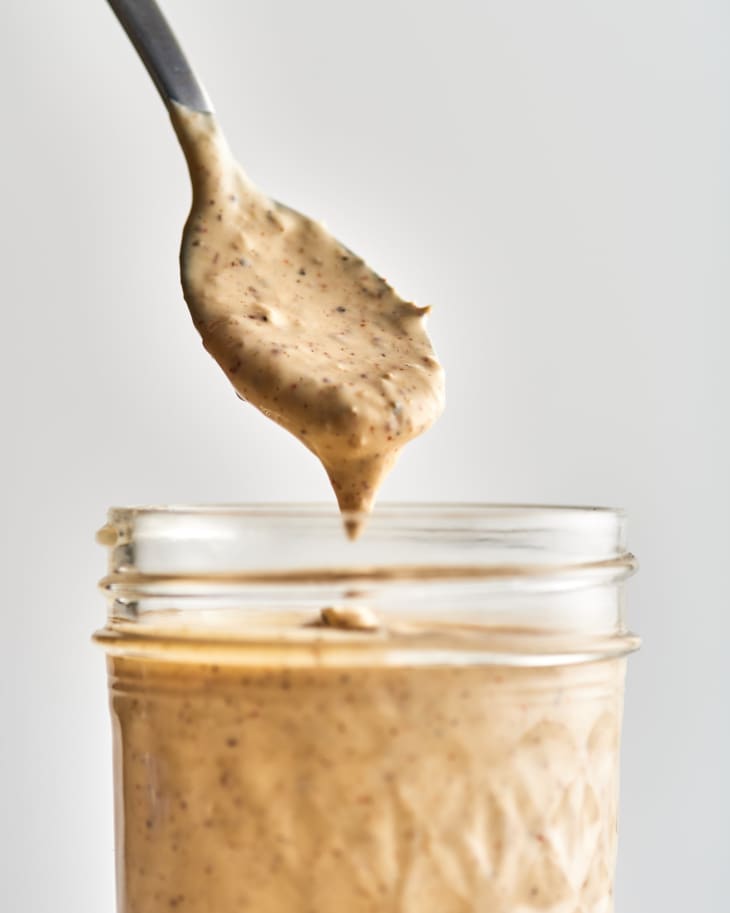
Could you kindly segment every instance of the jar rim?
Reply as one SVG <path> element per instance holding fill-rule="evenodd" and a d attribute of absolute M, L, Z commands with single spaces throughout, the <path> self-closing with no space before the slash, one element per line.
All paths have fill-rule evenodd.
<path fill-rule="evenodd" d="M 379 502 L 372 514 L 346 512 L 345 516 L 373 521 L 385 516 L 404 515 L 419 517 L 430 515 L 444 517 L 477 516 L 506 517 L 514 515 L 524 517 L 554 513 L 556 517 L 608 515 L 624 519 L 626 515 L 624 508 L 596 505 L 581 505 L 529 502 L 496 502 L 436 501 L 431 502 L 385 501 Z M 341 516 L 335 506 L 325 502 L 263 502 L 251 502 L 170 504 L 114 505 L 109 508 L 108 515 L 110 520 L 125 518 L 129 516 L 199 514 L 253 516 Z"/>

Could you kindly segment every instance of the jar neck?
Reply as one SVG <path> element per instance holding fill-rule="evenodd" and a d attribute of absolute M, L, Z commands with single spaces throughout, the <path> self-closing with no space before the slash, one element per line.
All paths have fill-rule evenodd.
<path fill-rule="evenodd" d="M 251 506 L 112 509 L 99 538 L 110 550 L 109 573 L 101 583 L 109 599 L 109 625 L 98 637 L 111 650 L 134 641 L 138 650 L 177 644 L 177 649 L 203 643 L 221 650 L 276 644 L 300 648 L 310 646 L 365 656 L 373 649 L 460 657 L 476 655 L 514 664 L 545 664 L 619 655 L 635 648 L 636 640 L 625 630 L 623 584 L 637 565 L 625 546 L 625 521 L 622 512 L 596 509 L 478 505 L 395 505 L 380 508 L 357 543 L 344 539 L 339 516 L 328 508 Z M 357 619 L 370 619 L 364 628 Z"/>

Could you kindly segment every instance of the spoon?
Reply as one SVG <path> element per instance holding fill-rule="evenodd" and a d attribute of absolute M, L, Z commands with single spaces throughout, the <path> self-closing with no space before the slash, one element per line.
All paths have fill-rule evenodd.
<path fill-rule="evenodd" d="M 207 94 L 192 70 L 175 36 L 155 0 L 107 0 L 140 57 L 166 105 L 175 102 L 191 110 L 203 113 L 212 113 L 213 109 Z"/>
<path fill-rule="evenodd" d="M 349 533 L 354 536 L 371 507 L 379 483 L 392 466 L 405 443 L 426 429 L 443 409 L 443 375 L 424 328 L 423 318 L 429 310 L 403 300 L 363 260 L 326 232 L 322 225 L 261 193 L 234 160 L 214 115 L 212 105 L 154 0 L 108 0 L 153 80 L 169 112 L 188 163 L 193 187 L 193 206 L 182 237 L 181 274 L 184 295 L 201 338 L 240 396 L 295 435 L 319 458 L 330 478 Z"/>

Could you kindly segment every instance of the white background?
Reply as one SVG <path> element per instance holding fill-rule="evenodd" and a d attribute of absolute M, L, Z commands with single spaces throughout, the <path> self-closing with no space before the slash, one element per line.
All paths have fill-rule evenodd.
<path fill-rule="evenodd" d="M 410 446 L 382 492 L 387 499 L 516 500 L 621 505 L 631 514 L 631 544 L 643 567 L 629 588 L 631 621 L 646 643 L 630 665 L 625 734 L 617 913 L 717 913 L 726 908 L 730 839 L 730 698 L 728 344 L 730 217 L 730 8 L 724 0 L 483 0 L 374 0 L 357 5 L 346 0 L 168 0 L 166 9 L 210 91 L 234 148 L 254 179 L 275 197 L 319 218 L 410 298 L 435 307 L 429 326 L 448 374 L 448 410 L 435 429 Z M 103 0 L 4 0 L 0 8 L 2 341 L 3 598 L 0 757 L 0 909 L 5 913 L 100 913 L 114 909 L 110 745 L 102 655 L 88 643 L 105 610 L 94 584 L 105 568 L 93 535 L 110 503 L 330 498 L 323 472 L 302 446 L 238 401 L 193 332 L 179 289 L 176 251 L 190 196 L 183 162 L 157 96 Z"/>

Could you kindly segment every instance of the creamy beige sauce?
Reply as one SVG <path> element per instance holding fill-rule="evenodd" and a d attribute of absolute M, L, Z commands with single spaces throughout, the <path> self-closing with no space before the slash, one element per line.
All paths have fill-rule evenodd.
<path fill-rule="evenodd" d="M 120 913 L 408 913 L 612 913 L 619 749 L 624 661 L 547 668 L 507 668 L 496 666 L 387 666 L 336 664 L 336 647 L 327 651 L 332 668 L 321 667 L 321 650 L 302 645 L 270 663 L 252 647 L 235 660 L 201 649 L 197 661 L 181 662 L 110 656 L 117 794 L 117 857 Z"/>
<path fill-rule="evenodd" d="M 188 161 L 193 187 L 193 204 L 183 237 L 181 260 L 183 290 L 195 324 L 204 343 L 240 395 L 301 440 L 319 458 L 327 472 L 342 512 L 369 512 L 378 487 L 406 443 L 429 427 L 443 409 L 443 375 L 424 327 L 425 309 L 403 300 L 357 256 L 344 247 L 319 224 L 271 200 L 251 183 L 231 154 L 215 118 L 174 105 L 171 116 Z"/>

